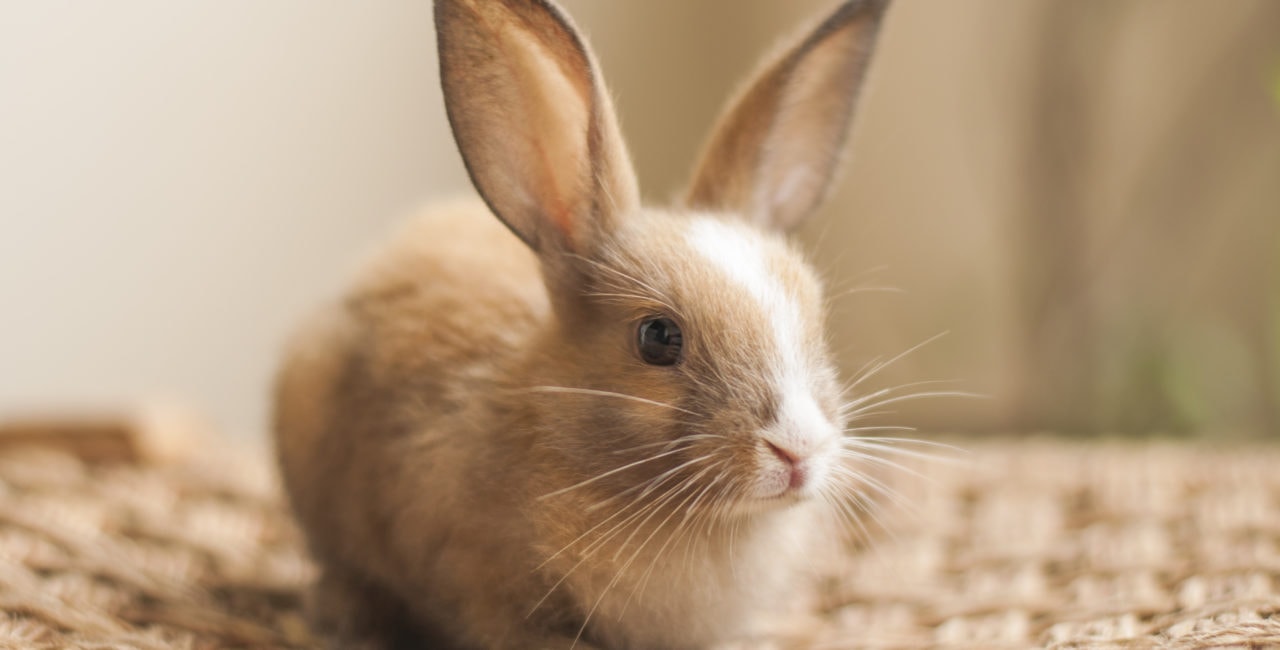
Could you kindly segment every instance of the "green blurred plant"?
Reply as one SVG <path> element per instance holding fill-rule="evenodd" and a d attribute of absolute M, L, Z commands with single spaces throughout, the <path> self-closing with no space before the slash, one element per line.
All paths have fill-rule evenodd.
<path fill-rule="evenodd" d="M 1100 425 L 1105 430 L 1113 429 L 1128 434 L 1187 434 L 1207 418 L 1205 401 L 1191 380 L 1194 376 L 1186 372 L 1176 354 L 1177 349 L 1156 327 L 1143 323 L 1138 331 L 1109 336 L 1102 361 L 1102 378 L 1097 399 L 1101 413 Z"/>
<path fill-rule="evenodd" d="M 1278 108 L 1280 108 L 1280 66 L 1278 66 L 1274 74 L 1271 86 L 1271 92 L 1272 98 Z"/>
<path fill-rule="evenodd" d="M 1272 410 L 1271 423 L 1275 427 L 1280 421 L 1280 238 L 1276 238 L 1275 253 L 1272 257 L 1272 266 L 1270 313 L 1270 329 L 1271 334 L 1270 349 L 1272 386 L 1271 405 Z M 1280 82 L 1277 82 L 1277 99 L 1280 106 Z M 1272 431 L 1271 434 L 1280 435 L 1280 431 Z"/>
<path fill-rule="evenodd" d="M 1105 428 L 1133 434 L 1163 434 L 1184 435 L 1202 431 L 1211 426 L 1234 425 L 1247 422 L 1261 397 L 1254 380 L 1263 361 L 1252 354 L 1245 333 L 1238 326 L 1209 314 L 1200 314 L 1181 323 L 1150 316 L 1114 326 L 1103 334 L 1101 373 L 1098 399 Z M 1276 296 L 1273 305 L 1275 340 L 1273 362 L 1280 365 L 1280 296 Z"/>

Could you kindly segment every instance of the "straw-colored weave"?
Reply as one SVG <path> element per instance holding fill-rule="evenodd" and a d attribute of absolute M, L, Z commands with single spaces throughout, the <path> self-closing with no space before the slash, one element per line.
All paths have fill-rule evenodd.
<path fill-rule="evenodd" d="M 312 575 L 295 531 L 275 499 L 264 472 L 229 461 L 216 468 L 176 470 L 121 465 L 90 465 L 64 452 L 36 449 L 11 451 L 0 456 L 0 612 L 0 648 L 263 648 L 297 645 L 307 642 L 299 589 Z"/>
<path fill-rule="evenodd" d="M 795 635 L 750 647 L 1280 647 L 1280 450 L 1265 447 L 1222 450 L 1187 446 L 985 442 L 960 464 L 910 463 L 934 481 L 898 480 L 895 487 L 914 505 L 914 515 L 899 508 L 881 513 L 894 536 L 828 564 L 830 578 L 819 615 L 799 626 Z M 32 450 L 0 454 L 0 648 L 192 648 L 313 646 L 302 617 L 302 588 L 313 574 L 264 472 L 227 461 L 201 471 L 86 464 L 63 452 Z"/>
<path fill-rule="evenodd" d="M 886 524 L 896 535 L 870 550 L 850 555 L 835 569 L 822 628 L 806 645 L 822 647 L 992 647 L 1119 648 L 1280 647 L 1280 450 L 1266 447 L 1225 450 L 1186 446 L 1013 442 L 975 445 L 968 464 L 910 463 L 934 482 L 898 481 L 898 487 L 915 506 L 913 515 L 893 515 Z"/>

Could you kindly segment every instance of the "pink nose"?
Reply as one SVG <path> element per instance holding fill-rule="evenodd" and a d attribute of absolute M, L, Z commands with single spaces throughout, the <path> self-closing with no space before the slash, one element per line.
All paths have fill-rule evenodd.
<path fill-rule="evenodd" d="M 788 489 L 799 489 L 803 487 L 807 478 L 807 473 L 804 459 L 794 452 L 790 451 L 771 442 L 766 441 L 766 443 L 775 456 L 779 458 L 789 470 L 789 476 Z"/>

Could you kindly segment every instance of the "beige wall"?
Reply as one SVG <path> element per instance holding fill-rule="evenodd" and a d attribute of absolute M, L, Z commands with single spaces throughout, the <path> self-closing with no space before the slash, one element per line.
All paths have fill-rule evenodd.
<path fill-rule="evenodd" d="M 41 1 L 0 3 L 0 201 L 0 409 L 122 400 L 160 395 L 194 400 L 235 432 L 257 432 L 262 426 L 267 378 L 282 337 L 303 311 L 334 287 L 354 257 L 403 212 L 427 196 L 463 190 L 465 182 L 445 125 L 433 68 L 430 9 L 427 2 L 181 2 L 132 0 L 104 3 Z"/>
<path fill-rule="evenodd" d="M 880 386 L 925 379 L 955 379 L 954 387 L 992 395 L 979 403 L 938 402 L 902 409 L 899 420 L 941 428 L 1257 427 L 1275 423 L 1280 346 L 1280 247 L 1280 112 L 1266 93 L 1280 67 L 1280 2 L 903 0 L 892 14 L 843 183 L 834 200 L 800 235 L 837 288 L 895 286 L 904 293 L 862 292 L 837 301 L 835 341 L 850 369 L 877 355 L 891 355 L 945 330 L 951 333 L 887 371 Z M 250 436 L 262 430 L 267 380 L 281 339 L 305 309 L 333 290 L 354 260 L 398 217 L 424 199 L 467 189 L 439 104 L 429 3 L 419 0 L 350 3 L 310 0 L 182 3 L 124 0 L 111 3 L 7 2 L 0 9 L 0 413 L 34 405 L 63 406 L 158 394 L 184 397 L 207 407 L 228 430 Z M 565 0 L 600 52 L 649 198 L 661 201 L 678 190 L 702 136 L 724 97 L 775 37 L 831 4 L 824 1 Z"/>

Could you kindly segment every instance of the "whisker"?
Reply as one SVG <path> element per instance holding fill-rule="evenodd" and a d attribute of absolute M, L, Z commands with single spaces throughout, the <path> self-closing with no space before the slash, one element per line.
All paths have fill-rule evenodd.
<path fill-rule="evenodd" d="M 838 466 L 832 469 L 836 473 L 846 477 L 866 486 L 878 494 L 889 500 L 894 504 L 910 511 L 914 510 L 915 506 L 902 494 L 874 476 L 845 466 Z"/>
<path fill-rule="evenodd" d="M 889 410 L 879 410 L 877 411 L 872 411 L 860 412 L 855 415 L 843 415 L 842 418 L 848 423 L 852 423 L 862 421 L 873 417 L 897 414 L 897 411 Z"/>
<path fill-rule="evenodd" d="M 861 376 L 857 376 L 850 385 L 850 388 L 855 387 L 887 367 L 925 346 L 942 338 L 949 334 L 949 331 L 945 331 L 932 336 L 883 362 L 878 364 L 872 369 Z"/>
<path fill-rule="evenodd" d="M 656 490 L 673 479 L 678 478 L 678 474 L 668 472 L 643 482 L 640 486 L 649 486 L 644 493 L 632 499 L 620 511 L 625 511 L 639 504 L 643 504 L 641 509 L 630 515 L 599 538 L 586 546 L 582 551 L 594 553 L 593 548 L 600 546 L 627 525 L 648 512 L 665 504 L 672 497 L 672 492 L 664 493 L 652 501 L 645 502 L 643 498 L 652 491 Z M 603 502 L 596 504 L 593 508 L 603 507 Z M 681 483 L 677 481 L 673 486 L 677 486 Z M 612 498 L 607 501 L 613 501 L 617 498 Z"/>
<path fill-rule="evenodd" d="M 884 286 L 856 286 L 851 288 L 842 290 L 829 296 L 828 301 L 837 301 L 851 295 L 863 293 L 887 293 L 904 294 L 907 292 L 900 287 Z"/>
<path fill-rule="evenodd" d="M 918 445 L 943 448 L 953 451 L 968 453 L 967 449 L 944 443 L 925 439 L 889 436 L 868 436 L 856 435 L 846 437 L 846 440 L 857 441 L 866 441 L 887 444 L 897 444 Z M 864 430 L 887 429 L 906 429 L 914 432 L 915 428 L 905 427 L 866 427 L 862 428 L 845 429 L 846 432 Z"/>
<path fill-rule="evenodd" d="M 701 433 L 703 434 L 690 434 L 678 437 L 668 441 L 660 441 L 642 444 L 624 449 L 609 452 L 610 454 L 619 455 L 630 453 L 644 449 L 655 447 L 673 448 L 682 443 L 708 439 L 729 439 L 728 436 L 717 434 Z"/>
<path fill-rule="evenodd" d="M 653 515 L 649 515 L 651 516 L 640 522 L 632 533 L 620 546 L 613 559 L 616 561 L 620 558 L 622 550 L 629 544 L 634 537 L 643 527 Z M 687 485 L 690 485 L 715 466 L 711 465 L 692 477 L 688 478 L 681 482 L 680 486 L 676 491 L 677 493 L 683 491 Z M 671 517 L 670 513 L 667 518 L 663 520 L 663 524 Z M 654 532 L 661 528 L 659 526 Z M 655 510 L 654 514 L 658 514 Z"/>
<path fill-rule="evenodd" d="M 859 460 L 875 465 L 886 467 L 897 470 L 933 484 L 937 484 L 935 480 L 910 467 L 886 458 L 864 453 L 849 449 L 842 449 L 839 453 L 840 457 Z"/>
<path fill-rule="evenodd" d="M 823 281 L 828 287 L 823 300 L 829 305 L 833 304 L 836 300 L 844 295 L 848 288 L 860 286 L 857 282 L 869 281 L 869 276 L 884 272 L 890 268 L 886 265 L 879 265 L 851 275 L 843 274 L 836 281 L 831 281 L 831 274 L 829 269 L 820 269 L 819 274 Z M 836 259 L 830 262 L 834 265 L 838 265 L 839 259 L 843 258 L 845 251 L 841 250 Z"/>
<path fill-rule="evenodd" d="M 588 479 L 575 484 L 537 497 L 540 501 L 555 497 L 591 484 L 618 473 L 637 466 L 681 452 L 681 449 L 673 449 L 662 453 L 639 460 L 605 472 Z"/>
<path fill-rule="evenodd" d="M 843 387 L 840 394 L 841 400 L 861 383 L 864 373 L 867 373 L 869 369 L 878 364 L 882 361 L 883 357 L 877 356 L 864 363 L 853 375 L 854 379 Z"/>
<path fill-rule="evenodd" d="M 638 505 L 644 504 L 639 510 L 628 515 L 588 545 L 582 550 L 583 556 L 551 586 L 526 615 L 526 618 L 532 615 L 570 575 L 602 549 L 609 540 L 626 529 L 627 525 L 648 513 L 656 510 L 674 497 L 680 491 L 676 490 L 648 503 L 643 502 L 642 496 L 638 496 L 606 518 L 593 526 L 550 556 L 534 569 L 536 571 L 566 551 L 594 531 Z M 676 475 L 668 473 L 664 477 L 658 476 L 640 485 L 654 484 L 655 488 Z"/>
<path fill-rule="evenodd" d="M 870 532 L 852 507 L 862 508 L 856 497 L 846 497 L 842 495 L 831 495 L 824 493 L 823 499 L 832 505 L 838 520 L 842 519 L 852 527 L 852 531 L 867 547 L 876 548 L 876 557 L 883 564 L 887 566 L 882 554 L 873 543 L 873 538 Z"/>
<path fill-rule="evenodd" d="M 607 500 L 588 507 L 587 511 L 592 512 L 607 504 L 636 490 L 643 488 L 642 492 L 635 498 L 642 499 L 653 491 L 660 483 L 646 487 L 650 482 L 646 482 L 632 487 L 614 496 Z M 661 478 L 674 476 L 680 471 L 690 466 L 707 459 L 711 458 L 713 454 L 707 454 L 690 460 L 668 470 L 651 481 Z"/>
<path fill-rule="evenodd" d="M 888 535 L 891 541 L 896 545 L 901 545 L 901 540 L 896 531 L 881 518 L 874 506 L 875 501 L 864 492 L 852 486 L 845 486 L 852 494 L 847 502 L 868 517 L 878 529 Z M 863 525 L 862 529 L 867 538 L 867 542 L 875 547 L 879 548 L 870 537 L 870 531 Z M 877 551 L 878 558 L 883 562 L 883 555 Z"/>
<path fill-rule="evenodd" d="M 700 416 L 698 414 L 674 405 L 636 396 L 616 392 L 585 388 L 556 386 L 534 386 L 522 389 L 511 389 L 515 392 L 531 392 L 577 394 L 595 396 L 619 398 L 678 411 L 696 417 Z"/>
<path fill-rule="evenodd" d="M 652 297 L 646 295 L 620 292 L 589 292 L 585 295 L 596 298 L 607 299 L 620 302 L 638 302 L 653 301 Z"/>
<path fill-rule="evenodd" d="M 713 481 L 708 482 L 692 501 L 686 505 L 682 502 L 678 507 L 684 510 L 684 515 L 679 522 L 675 531 L 671 533 L 666 541 L 658 550 L 646 571 L 637 585 L 632 591 L 619 614 L 619 620 L 639 592 L 643 593 L 653 572 L 666 549 L 692 527 L 685 528 L 691 517 L 698 518 L 698 506 L 706 496 L 727 473 L 721 471 Z M 722 460 L 710 465 L 707 470 L 714 469 L 725 465 L 726 461 Z"/>
<path fill-rule="evenodd" d="M 671 516 L 680 509 L 678 504 L 662 523 L 657 526 L 641 544 L 622 567 L 616 572 L 614 577 L 605 587 L 587 614 L 576 636 L 571 648 L 579 641 L 594 614 L 609 592 L 617 583 L 633 562 L 638 555 Z M 634 536 L 659 510 L 655 509 L 652 513 L 637 525 L 636 530 L 625 540 L 619 548 L 619 553 L 615 553 L 614 560 L 618 559 L 621 549 L 626 547 Z M 687 487 L 695 484 L 692 480 L 683 482 L 672 494 L 681 494 Z M 709 471 L 710 466 L 702 471 Z"/>
<path fill-rule="evenodd" d="M 637 285 L 647 290 L 653 295 L 648 298 L 657 300 L 664 303 L 664 306 L 671 310 L 673 313 L 678 315 L 678 311 L 672 303 L 670 299 L 667 295 L 650 284 L 618 269 L 603 263 L 580 255 L 572 254 L 571 256 L 592 265 L 596 268 L 613 274 L 617 277 L 621 278 Z"/>
<path fill-rule="evenodd" d="M 956 382 L 945 380 L 921 380 L 882 388 L 842 403 L 839 410 L 847 412 L 850 408 L 855 407 L 904 389 L 941 384 L 955 383 Z"/>
<path fill-rule="evenodd" d="M 897 447 L 872 440 L 853 438 L 841 439 L 841 446 L 872 450 L 890 454 L 894 454 L 931 462 L 946 463 L 952 463 L 963 462 L 962 459 L 952 458 L 935 453 L 919 451 Z M 947 444 L 918 440 L 905 441 L 924 446 L 933 447 L 950 452 L 968 455 L 967 450 Z"/>
<path fill-rule="evenodd" d="M 849 427 L 842 430 L 845 433 L 852 433 L 876 431 L 896 431 L 915 432 L 918 430 L 914 427 L 902 426 L 866 426 L 864 427 Z M 861 436 L 857 437 L 867 439 L 874 439 Z M 901 440 L 912 440 L 905 438 L 901 438 Z"/>
<path fill-rule="evenodd" d="M 690 540 L 685 549 L 683 566 L 685 571 L 688 572 L 697 537 L 698 531 L 702 531 L 701 536 L 704 542 L 704 547 L 708 543 L 713 532 L 712 527 L 724 510 L 724 503 L 723 492 L 719 494 L 713 492 L 706 506 L 695 518 L 695 522 L 689 529 Z M 711 484 L 716 485 L 726 478 L 730 477 L 732 473 L 730 469 L 722 469 Z M 723 461 L 720 466 L 727 467 L 727 461 Z M 696 502 L 693 507 L 697 507 Z"/>
<path fill-rule="evenodd" d="M 956 398 L 983 399 L 988 396 L 982 394 L 960 391 L 930 391 L 892 397 L 860 407 L 850 412 L 849 416 L 856 416 L 868 409 L 878 408 L 895 403 L 927 398 Z"/>

